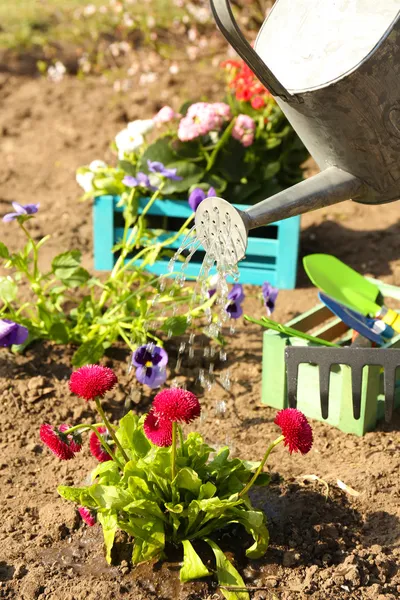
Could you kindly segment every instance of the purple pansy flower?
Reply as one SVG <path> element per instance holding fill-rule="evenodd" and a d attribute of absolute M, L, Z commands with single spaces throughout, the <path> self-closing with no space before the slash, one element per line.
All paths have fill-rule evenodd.
<path fill-rule="evenodd" d="M 16 202 L 11 202 L 15 212 L 10 213 L 6 214 L 3 218 L 3 222 L 9 222 L 21 217 L 34 214 L 38 212 L 39 204 L 28 204 L 23 206 Z"/>
<path fill-rule="evenodd" d="M 265 282 L 262 286 L 262 292 L 267 313 L 269 317 L 275 309 L 275 304 L 279 291 L 279 289 L 272 286 L 269 282 Z"/>
<path fill-rule="evenodd" d="M 195 212 L 202 201 L 207 198 L 215 196 L 216 192 L 214 188 L 210 187 L 207 193 L 200 188 L 196 188 L 190 193 L 189 197 L 188 202 L 193 211 Z"/>
<path fill-rule="evenodd" d="M 27 338 L 29 333 L 27 328 L 7 319 L 2 319 L 4 320 L 0 320 L 0 346 L 4 347 L 8 347 L 13 345 L 17 345 L 21 344 L 25 342 Z"/>
<path fill-rule="evenodd" d="M 241 304 L 244 299 L 244 295 L 243 288 L 241 284 L 233 284 L 232 288 L 228 294 L 228 302 L 225 308 L 231 318 L 236 319 L 242 315 L 243 311 Z"/>
<path fill-rule="evenodd" d="M 127 187 L 143 187 L 154 191 L 158 189 L 158 188 L 152 185 L 148 176 L 144 173 L 138 171 L 136 177 L 130 175 L 126 175 L 122 181 Z"/>
<path fill-rule="evenodd" d="M 139 382 L 147 385 L 151 388 L 154 389 L 161 386 L 165 382 L 167 377 L 166 368 L 168 361 L 168 354 L 163 348 L 150 344 L 145 344 L 136 349 L 132 357 L 132 364 L 137 367 L 136 372 L 136 376 Z"/>
<path fill-rule="evenodd" d="M 184 179 L 177 175 L 177 168 L 167 169 L 161 162 L 157 161 L 153 161 L 147 160 L 148 168 L 150 172 L 160 175 L 168 179 L 178 181 Z"/>

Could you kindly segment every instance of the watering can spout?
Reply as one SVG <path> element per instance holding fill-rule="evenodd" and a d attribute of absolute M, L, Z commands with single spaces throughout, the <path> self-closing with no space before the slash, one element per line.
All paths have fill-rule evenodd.
<path fill-rule="evenodd" d="M 277 221 L 301 214 L 350 199 L 357 199 L 363 188 L 363 182 L 352 174 L 335 167 L 330 167 L 320 173 L 260 202 L 242 213 L 247 231 Z"/>
<path fill-rule="evenodd" d="M 245 256 L 249 230 L 277 221 L 350 199 L 357 199 L 358 195 L 363 193 L 364 183 L 353 175 L 336 167 L 329 167 L 322 172 L 253 206 L 246 211 L 237 210 L 234 206 L 222 198 L 212 197 L 203 200 L 196 211 L 195 217 L 196 237 L 202 244 L 206 252 L 219 257 L 221 264 L 234 265 Z"/>

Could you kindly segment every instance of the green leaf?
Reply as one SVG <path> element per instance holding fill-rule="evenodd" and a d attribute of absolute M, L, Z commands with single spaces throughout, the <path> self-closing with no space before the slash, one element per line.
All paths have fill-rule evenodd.
<path fill-rule="evenodd" d="M 129 521 L 118 521 L 118 526 L 124 531 L 135 538 L 135 542 L 132 557 L 133 564 L 139 564 L 160 556 L 164 548 L 165 542 L 164 524 L 159 518 L 154 520 L 130 517 Z"/>
<path fill-rule="evenodd" d="M 207 174 L 206 172 L 203 178 L 203 182 L 208 184 L 208 186 L 213 187 L 216 191 L 217 193 L 222 194 L 225 190 L 227 186 L 227 183 L 225 179 L 213 173 L 208 172 Z"/>
<path fill-rule="evenodd" d="M 182 161 L 179 161 L 168 164 L 168 168 L 177 168 L 177 175 L 183 178 L 179 181 L 167 180 L 163 188 L 162 193 L 164 196 L 175 193 L 184 192 L 188 190 L 193 185 L 201 181 L 205 170 L 201 167 L 193 163 Z"/>
<path fill-rule="evenodd" d="M 185 333 L 188 326 L 187 318 L 184 316 L 176 316 L 172 317 L 168 317 L 164 322 L 161 329 L 167 333 L 171 332 L 173 336 L 179 336 Z"/>
<path fill-rule="evenodd" d="M 55 276 L 61 280 L 66 280 L 80 267 L 81 257 L 81 252 L 78 250 L 72 250 L 60 254 L 55 257 L 52 262 L 52 270 Z"/>
<path fill-rule="evenodd" d="M 17 285 L 10 276 L 5 277 L 1 276 L 0 279 L 0 298 L 3 302 L 7 303 L 11 303 L 16 299 L 18 290 L 18 286 Z"/>
<path fill-rule="evenodd" d="M 280 170 L 281 166 L 280 161 L 275 161 L 277 162 L 270 162 L 265 165 L 262 169 L 262 176 L 263 180 L 268 180 L 275 176 Z"/>
<path fill-rule="evenodd" d="M 198 140 L 189 141 L 187 142 L 182 142 L 179 140 L 174 140 L 171 145 L 172 148 L 180 158 L 193 159 L 198 158 L 202 156 L 200 150 L 200 145 Z"/>
<path fill-rule="evenodd" d="M 100 463 L 92 472 L 91 475 L 92 482 L 98 477 L 98 483 L 103 485 L 106 484 L 117 484 L 120 480 L 119 468 L 114 461 L 111 460 Z"/>
<path fill-rule="evenodd" d="M 166 518 L 157 503 L 153 501 L 146 499 L 140 499 L 132 502 L 125 506 L 123 510 L 135 516 L 148 518 L 149 515 L 165 521 Z"/>
<path fill-rule="evenodd" d="M 241 576 L 216 543 L 208 538 L 204 539 L 211 547 L 216 558 L 218 582 L 221 587 L 221 592 L 227 600 L 250 600 L 250 597 L 247 591 L 243 591 L 247 588 Z M 223 586 L 236 587 L 240 588 L 240 591 L 233 591 L 225 589 Z"/>
<path fill-rule="evenodd" d="M 89 487 L 81 487 L 83 488 L 68 486 L 64 486 L 60 485 L 57 489 L 59 495 L 65 499 L 87 507 L 94 507 L 95 503 L 91 497 L 89 493 Z"/>
<path fill-rule="evenodd" d="M 202 482 L 197 473 L 191 469 L 187 468 L 182 468 L 178 473 L 172 483 L 177 489 L 182 489 L 187 490 L 198 496 Z"/>
<path fill-rule="evenodd" d="M 10 256 L 7 246 L 2 242 L 0 242 L 0 258 L 3 258 L 8 259 Z"/>
<path fill-rule="evenodd" d="M 52 324 L 49 330 L 49 334 L 52 340 L 58 343 L 64 344 L 68 343 L 69 339 L 69 335 L 67 327 L 64 323 L 59 322 Z"/>
<path fill-rule="evenodd" d="M 90 275 L 88 271 L 81 266 L 70 275 L 68 279 L 62 279 L 62 281 L 67 287 L 71 288 L 75 287 L 79 287 L 86 283 L 90 279 Z"/>
<path fill-rule="evenodd" d="M 251 558 L 257 559 L 263 556 L 268 548 L 269 540 L 269 533 L 266 524 L 264 514 L 260 511 L 236 508 L 233 511 L 236 520 L 245 527 L 246 531 L 254 538 L 254 544 L 246 550 L 246 555 Z"/>
<path fill-rule="evenodd" d="M 207 483 L 201 485 L 200 491 L 198 499 L 201 500 L 211 498 L 214 496 L 217 490 L 216 486 L 212 483 L 211 482 L 207 482 Z"/>
<path fill-rule="evenodd" d="M 147 160 L 161 162 L 165 166 L 169 166 L 173 162 L 177 160 L 177 156 L 170 146 L 170 139 L 167 137 L 157 139 L 154 143 L 149 145 L 143 154 L 141 158 L 140 163 L 138 166 L 138 171 L 143 171 L 146 173 L 149 173 Z"/>
<path fill-rule="evenodd" d="M 145 457 L 151 448 L 151 444 L 146 437 L 141 427 L 139 427 L 139 418 L 131 411 L 120 420 L 119 427 L 117 434 L 118 439 L 125 450 L 129 450 L 137 457 Z"/>
<path fill-rule="evenodd" d="M 120 160 L 118 163 L 118 168 L 122 169 L 125 173 L 131 176 L 136 176 L 136 167 L 131 163 L 125 160 Z"/>
<path fill-rule="evenodd" d="M 132 501 L 132 495 L 121 487 L 112 485 L 105 485 L 95 484 L 89 488 L 89 492 L 93 499 L 97 502 L 98 506 L 102 508 L 118 510 L 123 508 Z"/>
<path fill-rule="evenodd" d="M 183 564 L 180 570 L 180 581 L 185 582 L 197 579 L 208 576 L 211 574 L 198 555 L 189 540 L 183 540 L 182 543 L 184 550 Z"/>
<path fill-rule="evenodd" d="M 73 366 L 79 367 L 88 364 L 93 364 L 98 362 L 104 353 L 104 348 L 103 344 L 101 340 L 94 339 L 84 342 L 74 354 L 72 358 L 72 362 Z"/>
<path fill-rule="evenodd" d="M 90 274 L 84 268 L 80 266 L 81 258 L 81 253 L 77 249 L 60 254 L 54 258 L 52 264 L 52 270 L 55 276 L 63 282 L 68 287 L 77 287 L 82 285 L 90 279 Z"/>
<path fill-rule="evenodd" d="M 53 317 L 51 313 L 42 305 L 38 303 L 37 307 L 39 318 L 43 321 L 46 331 L 50 331 L 50 330 L 52 326 Z"/>
<path fill-rule="evenodd" d="M 111 554 L 114 542 L 116 532 L 118 527 L 117 516 L 114 511 L 98 511 L 97 516 L 98 520 L 102 526 L 103 532 L 104 541 L 106 549 L 106 561 L 110 564 L 112 559 Z"/>
<path fill-rule="evenodd" d="M 128 488 L 132 495 L 135 499 L 148 498 L 152 498 L 152 493 L 147 483 L 143 478 L 144 472 L 142 476 L 143 477 L 132 475 L 128 477 Z"/>

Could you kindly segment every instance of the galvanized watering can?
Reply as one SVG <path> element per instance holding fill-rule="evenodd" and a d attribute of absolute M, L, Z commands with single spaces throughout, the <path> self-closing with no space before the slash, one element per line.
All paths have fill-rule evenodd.
<path fill-rule="evenodd" d="M 228 264 L 234 265 L 245 255 L 248 231 L 253 228 L 349 199 L 368 204 L 378 204 L 397 200 L 400 196 L 400 0 L 277 0 L 259 33 L 253 49 L 243 36 L 232 14 L 229 0 L 211 0 L 211 7 L 216 21 L 224 36 L 272 94 L 320 168 L 322 172 L 244 211 L 238 211 L 222 198 L 212 198 L 202 201 L 196 213 L 196 233 L 206 250 L 215 252 Z"/>

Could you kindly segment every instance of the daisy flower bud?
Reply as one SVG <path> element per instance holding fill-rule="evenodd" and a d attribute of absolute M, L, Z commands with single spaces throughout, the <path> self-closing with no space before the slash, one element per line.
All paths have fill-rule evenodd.
<path fill-rule="evenodd" d="M 40 440 L 61 460 L 69 460 L 74 458 L 76 452 L 80 451 L 82 446 L 79 434 L 65 434 L 64 432 L 70 428 L 70 426 L 63 424 L 59 426 L 58 430 L 56 430 L 49 424 L 43 424 L 40 428 Z"/>
<path fill-rule="evenodd" d="M 95 525 L 96 521 L 96 517 L 95 512 L 90 510 L 87 508 L 80 506 L 79 508 L 78 506 L 78 511 L 83 521 L 90 527 Z"/>
<path fill-rule="evenodd" d="M 112 460 L 109 454 L 105 450 L 96 434 L 92 432 L 89 439 L 89 446 L 91 454 L 100 462 L 104 462 Z M 107 443 L 109 443 L 109 436 L 105 427 L 97 427 L 97 431 L 100 433 L 102 438 L 104 438 Z"/>

